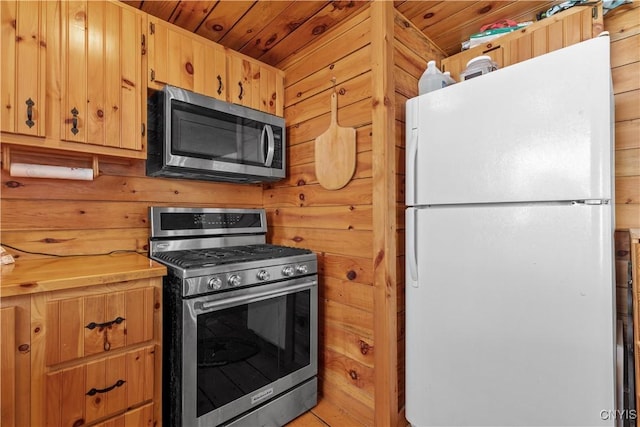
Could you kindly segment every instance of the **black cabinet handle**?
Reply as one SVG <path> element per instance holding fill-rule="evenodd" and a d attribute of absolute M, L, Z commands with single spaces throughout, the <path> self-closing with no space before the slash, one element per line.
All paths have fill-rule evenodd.
<path fill-rule="evenodd" d="M 219 74 L 217 77 L 218 83 L 217 95 L 221 95 L 223 89 L 223 85 L 221 76 Z"/>
<path fill-rule="evenodd" d="M 79 114 L 78 110 L 74 107 L 71 111 L 72 115 L 73 115 L 71 132 L 75 135 L 79 132 L 78 127 L 77 129 L 78 121 L 78 114 Z"/>
<path fill-rule="evenodd" d="M 28 127 L 31 128 L 35 123 L 32 119 L 32 115 L 33 113 L 32 108 L 35 104 L 33 100 L 30 98 L 26 101 L 27 109 L 27 119 L 25 122 Z"/>
<path fill-rule="evenodd" d="M 242 82 L 238 82 L 239 84 L 240 89 L 240 93 L 238 98 L 241 100 L 243 99 L 243 86 Z"/>
<path fill-rule="evenodd" d="M 482 52 L 484 54 L 485 54 L 500 48 L 501 47 L 500 45 L 492 46 L 489 44 L 487 49 Z"/>
<path fill-rule="evenodd" d="M 85 328 L 92 330 L 96 328 L 103 328 L 108 327 L 114 324 L 120 324 L 126 319 L 119 316 L 115 319 L 104 323 L 100 323 L 92 322 L 86 325 Z"/>
<path fill-rule="evenodd" d="M 99 393 L 106 393 L 116 388 L 120 387 L 126 383 L 126 381 L 119 379 L 116 383 L 111 386 L 104 389 L 99 389 L 93 388 L 86 393 L 86 395 L 91 396 L 93 396 Z"/>

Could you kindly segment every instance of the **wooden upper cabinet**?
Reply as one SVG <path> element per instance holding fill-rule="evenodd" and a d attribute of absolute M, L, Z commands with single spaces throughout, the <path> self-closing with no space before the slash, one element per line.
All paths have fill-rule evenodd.
<path fill-rule="evenodd" d="M 283 72 L 239 53 L 228 51 L 227 60 L 229 75 L 229 101 L 234 103 L 279 116 L 283 115 L 283 99 L 284 94 L 283 83 Z"/>
<path fill-rule="evenodd" d="M 443 71 L 450 71 L 451 75 L 456 81 L 460 81 L 460 72 L 464 71 L 469 60 L 480 55 L 490 55 L 500 68 L 510 65 L 595 37 L 603 30 L 603 22 L 602 3 L 596 5 L 584 6 L 576 6 L 496 39 L 444 59 L 441 62 Z"/>
<path fill-rule="evenodd" d="M 284 72 L 241 54 L 227 49 L 220 45 L 162 20 L 149 16 L 148 41 L 148 88 L 159 90 L 167 84 L 226 101 L 283 117 L 284 107 Z"/>
<path fill-rule="evenodd" d="M 243 56 L 230 53 L 227 58 L 229 73 L 229 81 L 230 85 L 229 92 L 229 101 L 233 103 L 250 107 L 256 108 L 252 97 L 255 95 L 254 86 L 254 82 L 259 83 L 260 74 L 259 65 L 255 64 Z"/>
<path fill-rule="evenodd" d="M 166 22 L 150 16 L 148 32 L 149 36 L 148 75 L 148 87 L 155 89 L 160 89 L 167 84 L 210 96 L 225 101 L 227 97 L 227 79 L 225 58 L 226 54 L 223 47 Z"/>
<path fill-rule="evenodd" d="M 45 136 L 45 74 L 47 14 L 53 12 L 47 3 L 13 0 L 0 2 L 0 10 L 2 30 L 0 41 L 2 49 L 1 73 L 1 95 L 2 103 L 0 116 L 1 131 L 36 136 Z"/>
<path fill-rule="evenodd" d="M 62 103 L 61 107 L 63 120 L 60 139 L 69 141 L 128 150 L 142 150 L 146 117 L 146 87 L 142 74 L 143 34 L 146 18 L 145 14 L 120 2 L 64 1 L 62 5 Z"/>

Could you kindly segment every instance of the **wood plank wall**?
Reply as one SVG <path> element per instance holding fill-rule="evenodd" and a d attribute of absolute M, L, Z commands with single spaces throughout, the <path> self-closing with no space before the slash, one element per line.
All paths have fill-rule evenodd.
<path fill-rule="evenodd" d="M 321 396 L 350 414 L 364 425 L 374 425 L 374 321 L 373 302 L 372 155 L 371 71 L 370 10 L 363 11 L 276 66 L 285 71 L 285 119 L 287 124 L 289 169 L 286 180 L 267 186 L 262 197 L 270 226 L 269 238 L 273 243 L 310 248 L 318 254 L 320 269 L 320 315 L 319 372 Z M 330 95 L 335 90 L 338 94 L 338 122 L 340 126 L 356 128 L 357 150 L 355 173 L 350 183 L 340 190 L 328 191 L 319 185 L 315 176 L 314 139 L 328 128 L 330 121 Z"/>
<path fill-rule="evenodd" d="M 379 5 L 381 10 L 365 10 L 332 31 L 323 38 L 276 65 L 285 71 L 285 118 L 288 124 L 289 171 L 287 180 L 267 186 L 263 195 L 270 225 L 270 239 L 275 243 L 310 248 L 318 253 L 321 267 L 320 379 L 322 396 L 366 425 L 404 424 L 404 210 L 404 102 L 417 94 L 417 82 L 429 59 L 441 60 L 445 55 L 399 13 Z M 314 139 L 328 127 L 333 77 L 338 95 L 338 121 L 341 126 L 355 127 L 357 132 L 357 167 L 352 181 L 342 189 L 333 192 L 323 189 L 315 179 Z M 393 316 L 393 333 L 383 334 L 394 338 L 388 358 L 374 355 L 374 348 L 381 348 L 374 331 L 382 335 L 382 325 L 375 326 L 375 318 Z M 386 36 L 378 26 L 386 26 L 385 31 L 394 33 L 391 52 L 393 76 L 381 77 L 375 66 L 385 55 L 381 54 Z M 393 231 L 393 260 L 386 259 L 380 252 L 385 240 L 385 230 L 378 229 L 381 221 Z M 379 98 L 394 105 L 386 110 L 396 115 L 387 119 L 384 112 L 374 112 Z M 397 306 L 389 313 L 378 313 L 386 294 Z M 376 166 L 374 160 L 391 152 L 389 171 L 383 171 L 382 161 Z M 394 214 L 392 219 L 376 219 L 376 212 L 390 209 Z M 375 271 L 381 255 L 387 264 L 382 277 Z M 381 420 L 377 408 L 382 406 L 401 413 L 382 414 L 386 420 Z M 387 138 L 373 134 L 374 129 L 391 135 L 392 145 L 387 149 Z M 374 368 L 376 360 L 388 360 L 394 365 Z M 373 386 L 394 379 L 385 390 Z M 382 290 L 382 297 L 376 297 L 376 287 Z"/>
<path fill-rule="evenodd" d="M 398 394 L 398 355 L 397 342 L 398 330 L 397 305 L 398 283 L 396 259 L 398 251 L 396 201 L 396 173 L 398 167 L 394 125 L 395 105 L 392 101 L 394 97 L 395 83 L 393 68 L 394 64 L 393 39 L 395 25 L 393 4 L 389 2 L 375 2 L 371 5 L 372 89 L 372 103 L 373 207 L 374 305 L 374 336 L 379 348 L 375 353 L 375 409 L 374 414 L 376 425 L 385 426 L 397 425 L 404 416 L 399 417 Z"/>
<path fill-rule="evenodd" d="M 605 31 L 610 31 L 612 72 L 615 106 L 615 191 L 616 229 L 640 228 L 640 3 L 635 2 L 610 11 L 604 18 Z"/>
<path fill-rule="evenodd" d="M 100 163 L 101 174 L 93 181 L 81 181 L 12 177 L 3 169 L 1 177 L 1 240 L 3 245 L 7 244 L 34 253 L 30 254 L 5 248 L 19 259 L 41 258 L 48 254 L 62 255 L 81 254 L 100 254 L 115 251 L 136 251 L 147 255 L 149 234 L 148 206 L 261 207 L 262 186 L 256 185 L 237 185 L 159 178 L 149 178 L 145 176 L 144 162 L 140 160 L 108 160 Z M 27 153 L 19 157 L 22 161 L 30 163 L 45 163 L 41 157 Z"/>

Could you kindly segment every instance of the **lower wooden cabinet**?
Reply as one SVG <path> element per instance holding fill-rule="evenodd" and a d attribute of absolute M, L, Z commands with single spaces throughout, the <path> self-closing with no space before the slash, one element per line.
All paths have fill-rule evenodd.
<path fill-rule="evenodd" d="M 148 404 L 130 411 L 122 415 L 109 420 L 102 423 L 96 424 L 96 427 L 156 427 L 154 420 L 154 404 Z"/>
<path fill-rule="evenodd" d="M 0 423 L 1 427 L 17 427 L 30 425 L 29 401 L 30 381 L 30 354 L 31 350 L 29 333 L 30 311 L 30 300 L 27 295 L 0 299 L 0 412 L 1 416 Z"/>
<path fill-rule="evenodd" d="M 151 340 L 153 335 L 154 289 L 149 287 L 92 295 L 73 296 L 68 298 L 50 298 L 46 304 L 46 320 L 47 324 L 46 345 L 46 362 L 47 366 L 95 354 L 106 353 L 110 351 Z"/>
<path fill-rule="evenodd" d="M 75 426 L 133 427 L 161 425 L 161 297 L 162 277 L 155 277 L 115 283 L 66 289 L 0 299 L 0 340 L 1 416 L 0 423 L 3 427 L 24 426 L 70 427 Z"/>
<path fill-rule="evenodd" d="M 2 416 L 3 425 L 15 426 L 16 408 L 15 402 L 16 396 L 16 391 L 15 350 L 16 338 L 15 322 L 16 312 L 15 307 L 10 306 L 5 308 L 0 309 L 0 328 L 2 328 L 2 345 L 0 352 L 0 408 Z"/>
<path fill-rule="evenodd" d="M 155 346 L 150 346 L 66 368 L 48 373 L 46 377 L 47 398 L 46 403 L 46 418 L 48 426 L 68 426 L 89 424 L 126 411 L 153 400 L 154 378 Z"/>

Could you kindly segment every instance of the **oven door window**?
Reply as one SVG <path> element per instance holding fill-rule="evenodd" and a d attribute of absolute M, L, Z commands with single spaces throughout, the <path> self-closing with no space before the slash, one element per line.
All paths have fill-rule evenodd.
<path fill-rule="evenodd" d="M 253 120 L 183 102 L 172 99 L 171 128 L 172 154 L 187 157 L 192 157 L 231 163 L 259 166 L 279 166 L 280 160 L 275 154 L 281 146 L 282 136 L 282 129 L 276 126 L 272 126 Z"/>
<path fill-rule="evenodd" d="M 311 338 L 310 313 L 310 289 L 298 292 L 197 315 L 197 413 L 198 417 L 257 390 L 266 385 L 310 364 Z"/>

